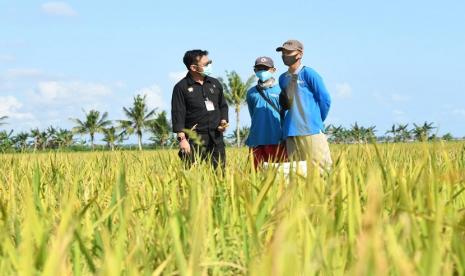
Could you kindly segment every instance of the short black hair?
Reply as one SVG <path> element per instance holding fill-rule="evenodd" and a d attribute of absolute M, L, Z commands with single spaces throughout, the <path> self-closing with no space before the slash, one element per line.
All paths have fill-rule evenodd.
<path fill-rule="evenodd" d="M 208 55 L 208 51 L 204 50 L 194 49 L 196 50 L 190 50 L 186 52 L 183 58 L 183 62 L 189 71 L 191 65 L 196 65 L 199 59 L 204 56 Z"/>

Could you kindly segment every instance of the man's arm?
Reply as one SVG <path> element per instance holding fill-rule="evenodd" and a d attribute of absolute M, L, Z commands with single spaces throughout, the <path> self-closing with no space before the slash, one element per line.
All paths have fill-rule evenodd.
<path fill-rule="evenodd" d="M 252 118 L 254 113 L 255 106 L 253 100 L 251 90 L 254 88 L 251 88 L 248 92 L 246 98 L 246 100 L 249 112 L 250 117 Z"/>
<path fill-rule="evenodd" d="M 228 106 L 225 98 L 223 92 L 223 87 L 222 85 L 218 80 L 217 84 L 219 87 L 220 92 L 219 95 L 219 100 L 218 104 L 220 111 L 221 117 L 221 121 L 225 120 L 223 121 L 229 122 L 228 115 Z"/>
<path fill-rule="evenodd" d="M 283 110 L 288 110 L 291 108 L 289 99 L 284 86 L 284 74 L 282 74 L 279 78 L 279 84 L 281 91 L 279 95 L 279 104 Z"/>
<path fill-rule="evenodd" d="M 184 96 L 182 89 L 178 85 L 174 87 L 172 96 L 171 107 L 172 128 L 174 133 L 178 133 L 178 138 L 180 133 L 184 134 L 185 123 L 186 109 L 185 103 Z"/>
<path fill-rule="evenodd" d="M 310 85 L 317 101 L 318 106 L 319 105 L 322 122 L 323 120 L 324 122 L 328 115 L 330 109 L 331 103 L 331 99 L 330 95 L 325 86 L 323 80 L 320 75 L 319 75 L 314 71 L 310 71 L 307 75 L 308 82 Z"/>
<path fill-rule="evenodd" d="M 181 151 L 189 155 L 191 151 L 189 142 L 187 141 L 186 136 L 184 132 L 185 124 L 186 109 L 183 91 L 178 84 L 176 85 L 173 90 L 171 106 L 172 107 L 171 112 L 173 132 L 177 133 L 177 138 L 179 142 L 179 147 Z"/>

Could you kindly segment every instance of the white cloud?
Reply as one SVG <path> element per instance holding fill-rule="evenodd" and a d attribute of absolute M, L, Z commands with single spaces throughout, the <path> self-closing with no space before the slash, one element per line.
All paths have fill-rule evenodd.
<path fill-rule="evenodd" d="M 400 110 L 393 110 L 393 114 L 397 116 L 400 116 L 405 115 L 405 112 Z"/>
<path fill-rule="evenodd" d="M 5 97 L 0 97 L 0 116 L 8 116 L 10 115 L 12 110 L 16 110 L 22 107 L 22 103 L 14 97 L 12 96 L 7 96 Z"/>
<path fill-rule="evenodd" d="M 152 85 L 152 86 L 140 89 L 135 94 L 145 95 L 147 96 L 146 100 L 147 104 L 147 106 L 151 109 L 157 108 L 158 110 L 159 111 L 168 109 L 168 105 L 166 100 L 162 92 L 161 88 L 157 85 Z"/>
<path fill-rule="evenodd" d="M 28 107 L 35 115 L 39 122 L 35 125 L 38 127 L 45 127 L 51 125 L 69 128 L 73 126 L 69 118 L 81 118 L 83 115 L 83 110 L 88 111 L 91 109 L 96 109 L 102 112 L 107 111 L 111 113 L 110 116 L 113 116 L 114 106 L 118 99 L 113 90 L 114 86 L 111 84 L 90 82 L 62 80 L 55 80 L 51 81 L 39 81 L 34 89 L 30 90 L 27 95 Z"/>
<path fill-rule="evenodd" d="M 347 99 L 351 97 L 352 95 L 352 89 L 349 83 L 345 82 L 344 83 L 340 83 L 335 85 L 335 98 L 340 99 Z"/>
<path fill-rule="evenodd" d="M 395 102 L 406 102 L 410 100 L 410 96 L 406 95 L 395 94 L 395 93 L 391 95 L 391 100 Z"/>
<path fill-rule="evenodd" d="M 458 109 L 454 109 L 452 112 L 453 114 L 465 117 L 465 109 L 463 108 L 456 108 Z"/>
<path fill-rule="evenodd" d="M 113 83 L 114 87 L 119 88 L 124 88 L 126 87 L 126 83 L 124 81 L 120 80 L 117 81 Z"/>
<path fill-rule="evenodd" d="M 411 100 L 411 96 L 408 95 L 389 92 L 385 92 L 377 91 L 373 93 L 372 92 L 373 97 L 379 102 L 386 106 L 393 108 L 394 108 L 402 104 L 405 104 Z"/>
<path fill-rule="evenodd" d="M 35 91 L 35 95 L 38 101 L 48 103 L 60 103 L 64 102 L 75 103 L 92 102 L 98 99 L 112 94 L 111 88 L 103 84 L 95 83 L 88 83 L 76 81 L 43 81 L 39 82 Z"/>
<path fill-rule="evenodd" d="M 11 62 L 15 61 L 15 57 L 12 55 L 0 55 L 0 62 Z"/>
<path fill-rule="evenodd" d="M 408 123 L 410 121 L 408 115 L 407 117 L 407 113 L 405 111 L 397 109 L 393 110 L 392 109 L 393 119 L 395 123 Z"/>
<path fill-rule="evenodd" d="M 64 2 L 48 2 L 43 4 L 42 4 L 41 8 L 43 12 L 49 15 L 58 16 L 72 17 L 77 15 L 77 12 L 68 4 Z"/>
<path fill-rule="evenodd" d="M 42 77 L 44 76 L 43 72 L 37 69 L 33 68 L 19 68 L 15 69 L 10 69 L 6 71 L 5 77 L 9 79 L 26 78 L 37 78 Z"/>
<path fill-rule="evenodd" d="M 169 75 L 168 74 L 170 80 L 176 83 L 178 82 L 186 76 L 187 72 L 187 70 L 183 71 L 177 72 L 170 72 Z"/>
<path fill-rule="evenodd" d="M 7 116 L 12 119 L 26 120 L 29 119 L 29 120 L 34 119 L 34 116 L 30 113 L 21 112 L 19 111 L 23 105 L 16 97 L 10 96 L 3 96 L 5 97 L 0 97 L 0 117 L 3 116 Z"/>

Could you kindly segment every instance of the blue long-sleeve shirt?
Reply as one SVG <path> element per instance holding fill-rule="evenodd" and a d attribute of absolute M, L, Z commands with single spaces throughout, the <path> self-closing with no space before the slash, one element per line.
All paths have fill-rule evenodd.
<path fill-rule="evenodd" d="M 289 109 L 284 118 L 283 133 L 283 138 L 285 139 L 290 136 L 301 136 L 312 135 L 324 132 L 324 122 L 328 115 L 331 104 L 331 99 L 329 94 L 320 75 L 316 71 L 311 68 L 305 66 L 299 70 L 293 80 L 297 82 L 292 84 L 293 75 L 288 72 L 282 74 L 279 79 L 279 83 L 282 90 L 288 95 L 294 94 L 293 100 Z"/>
<path fill-rule="evenodd" d="M 247 93 L 247 103 L 251 120 L 251 125 L 249 135 L 246 141 L 246 145 L 250 147 L 254 147 L 262 145 L 278 145 L 282 139 L 282 131 L 280 115 L 260 94 L 256 87 L 252 87 Z M 279 108 L 279 95 L 281 91 L 278 85 L 275 85 L 264 90 L 265 96 Z"/>

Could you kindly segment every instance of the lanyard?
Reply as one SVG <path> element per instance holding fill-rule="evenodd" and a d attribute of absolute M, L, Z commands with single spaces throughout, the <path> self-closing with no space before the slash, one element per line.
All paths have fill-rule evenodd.
<path fill-rule="evenodd" d="M 205 101 L 208 101 L 209 100 L 208 97 L 205 92 L 205 88 L 204 90 L 205 86 L 203 84 L 202 87 L 202 94 Z"/>

